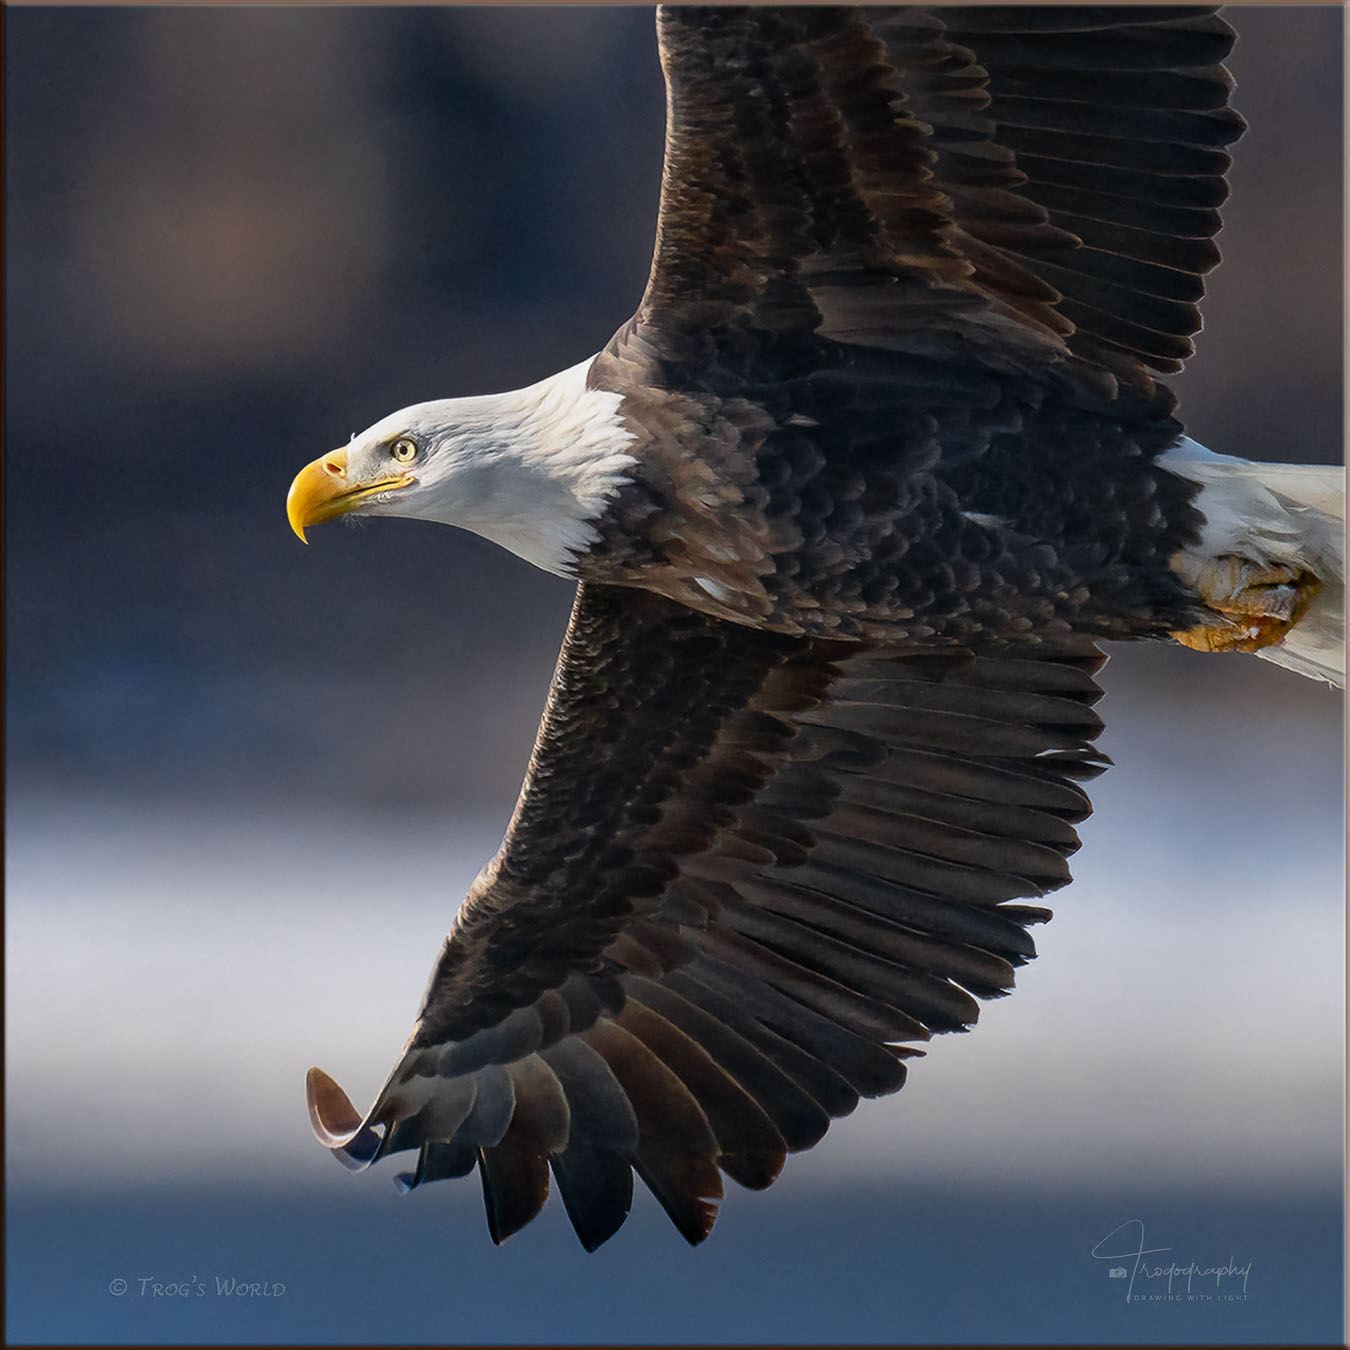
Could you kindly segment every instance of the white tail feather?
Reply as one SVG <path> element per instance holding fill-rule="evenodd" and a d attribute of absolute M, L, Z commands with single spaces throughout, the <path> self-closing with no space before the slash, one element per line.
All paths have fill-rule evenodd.
<path fill-rule="evenodd" d="M 1286 566 L 1314 575 L 1322 586 L 1308 608 L 1282 641 L 1258 651 L 1256 655 L 1296 672 L 1343 688 L 1345 684 L 1345 470 L 1340 467 L 1255 462 L 1214 453 L 1188 438 L 1159 459 L 1164 468 L 1203 486 L 1197 502 L 1207 521 L 1197 553 L 1211 559 L 1232 555 L 1262 566 Z"/>

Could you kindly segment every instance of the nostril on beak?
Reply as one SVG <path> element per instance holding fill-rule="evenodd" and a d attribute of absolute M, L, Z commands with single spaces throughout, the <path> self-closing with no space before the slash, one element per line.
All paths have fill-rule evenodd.
<path fill-rule="evenodd" d="M 334 460 L 326 460 L 323 466 L 325 471 L 334 477 L 342 476 L 344 467 Z"/>

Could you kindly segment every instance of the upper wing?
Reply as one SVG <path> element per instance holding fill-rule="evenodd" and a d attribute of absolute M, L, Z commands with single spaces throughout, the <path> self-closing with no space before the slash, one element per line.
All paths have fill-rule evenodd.
<path fill-rule="evenodd" d="M 1025 930 L 1049 911 L 1016 903 L 1064 884 L 1088 798 L 1072 780 L 1093 776 L 1104 762 L 1091 749 L 1100 652 L 1084 637 L 1027 644 L 1005 655 L 887 650 L 795 639 L 719 622 L 637 589 L 581 588 L 526 782 L 502 850 L 476 882 L 443 949 L 405 1053 L 364 1120 L 331 1078 L 310 1070 L 310 1115 L 320 1140 L 358 1168 L 393 1150 L 419 1150 L 406 1186 L 480 1169 L 492 1237 L 500 1242 L 539 1212 L 553 1172 L 581 1242 L 594 1249 L 627 1217 L 635 1168 L 691 1243 L 711 1230 L 724 1172 L 751 1188 L 769 1185 L 789 1152 L 812 1146 L 835 1116 L 902 1085 L 912 1043 L 974 1022 L 979 997 L 1003 994 L 1035 947 Z"/>
<path fill-rule="evenodd" d="M 1204 274 L 1214 266 L 1228 144 L 1242 132 L 1243 121 L 1226 106 L 1232 80 L 1221 64 L 1234 34 L 1209 8 L 984 6 L 886 9 L 670 6 L 659 11 L 660 46 L 669 91 L 666 154 L 657 240 L 649 282 L 635 319 L 621 335 L 686 365 L 710 360 L 710 344 L 727 345 L 727 331 L 809 332 L 851 343 L 942 352 L 954 344 L 988 362 L 1060 359 L 1151 391 L 1150 371 L 1175 371 L 1192 350 Z"/>

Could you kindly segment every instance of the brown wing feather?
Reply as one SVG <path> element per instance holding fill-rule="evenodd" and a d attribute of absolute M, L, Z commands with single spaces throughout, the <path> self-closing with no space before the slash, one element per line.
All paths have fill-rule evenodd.
<path fill-rule="evenodd" d="M 624 1221 L 635 1169 L 691 1243 L 704 1238 L 714 1221 L 722 1171 L 751 1188 L 769 1185 L 789 1151 L 809 1147 L 860 1098 L 896 1090 L 916 1043 L 975 1022 L 978 997 L 1002 995 L 1034 948 L 1025 930 L 1049 912 L 1013 902 L 1063 885 L 1087 800 L 1072 779 L 1094 774 L 1098 652 L 1086 638 L 1033 642 L 999 653 L 908 651 L 794 639 L 719 622 L 638 590 L 582 588 L 522 796 L 502 850 L 476 883 L 448 938 L 407 1051 L 364 1120 L 327 1076 L 311 1072 L 311 1110 L 320 1139 L 356 1167 L 405 1148 L 420 1151 L 405 1186 L 480 1169 L 492 1238 L 503 1241 L 545 1203 L 550 1165 L 582 1243 L 594 1248 Z"/>
<path fill-rule="evenodd" d="M 1059 361 L 1081 372 L 1106 372 L 1152 395 L 1151 371 L 1175 371 L 1192 349 L 1204 274 L 1213 267 L 1229 145 L 1244 125 L 1226 103 L 1233 82 L 1221 65 L 1234 34 L 1209 8 L 992 6 L 868 9 L 674 7 L 660 10 L 659 31 L 668 91 L 666 158 L 657 242 L 647 289 L 633 323 L 615 340 L 688 366 L 701 363 L 740 326 L 767 332 L 812 333 L 853 344 L 951 352 L 1000 364 Z"/>

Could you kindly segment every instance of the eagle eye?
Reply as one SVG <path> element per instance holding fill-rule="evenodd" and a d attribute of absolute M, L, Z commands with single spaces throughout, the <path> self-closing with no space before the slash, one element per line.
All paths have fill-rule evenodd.
<path fill-rule="evenodd" d="M 407 437 L 401 437 L 391 443 L 390 452 L 394 461 L 400 464 L 408 464 L 414 461 L 418 454 L 418 447 L 415 441 Z"/>

